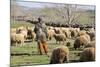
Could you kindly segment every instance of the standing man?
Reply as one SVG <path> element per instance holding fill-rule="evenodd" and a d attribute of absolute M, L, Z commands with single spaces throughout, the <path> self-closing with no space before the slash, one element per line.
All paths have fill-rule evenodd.
<path fill-rule="evenodd" d="M 42 56 L 43 53 L 43 51 L 44 49 L 46 56 L 48 52 L 48 47 L 46 41 L 48 36 L 47 33 L 47 28 L 45 24 L 42 20 L 43 19 L 39 17 L 38 20 L 38 21 L 35 25 L 34 31 L 36 34 L 36 39 L 38 46 L 38 51 Z"/>

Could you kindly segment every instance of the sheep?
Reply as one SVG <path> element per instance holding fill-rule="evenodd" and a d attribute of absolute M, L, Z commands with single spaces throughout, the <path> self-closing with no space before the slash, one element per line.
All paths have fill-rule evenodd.
<path fill-rule="evenodd" d="M 62 33 L 62 30 L 60 28 L 56 27 L 53 29 L 56 34 L 58 34 Z"/>
<path fill-rule="evenodd" d="M 91 41 L 90 36 L 87 34 L 82 35 L 87 38 L 89 42 Z"/>
<path fill-rule="evenodd" d="M 76 49 L 81 47 L 82 45 L 84 47 L 85 46 L 90 42 L 90 38 L 89 35 L 85 34 L 83 35 L 82 35 L 76 38 L 76 40 L 74 42 L 74 48 Z"/>
<path fill-rule="evenodd" d="M 95 36 L 95 32 L 91 32 L 87 31 L 86 33 L 90 36 L 92 42 L 94 40 Z"/>
<path fill-rule="evenodd" d="M 56 40 L 56 44 L 58 40 L 60 45 L 60 41 L 63 41 L 63 44 L 65 42 L 67 38 L 66 38 L 65 34 L 56 34 L 55 32 L 54 37 Z"/>
<path fill-rule="evenodd" d="M 18 30 L 22 30 L 27 29 L 23 26 L 21 26 L 16 29 Z"/>
<path fill-rule="evenodd" d="M 70 33 L 71 31 L 71 37 L 77 37 L 79 32 L 80 32 L 80 29 L 78 28 L 71 28 Z"/>
<path fill-rule="evenodd" d="M 92 47 L 96 48 L 95 47 L 95 41 L 92 41 L 86 45 L 85 48 Z"/>
<path fill-rule="evenodd" d="M 55 33 L 53 29 L 49 29 L 48 31 L 47 29 L 48 36 L 48 40 L 51 40 L 53 37 Z"/>
<path fill-rule="evenodd" d="M 78 33 L 74 30 L 71 30 L 71 37 L 77 37 Z"/>
<path fill-rule="evenodd" d="M 35 32 L 32 31 L 32 29 L 27 29 L 27 39 L 32 39 L 33 42 L 36 36 Z"/>
<path fill-rule="evenodd" d="M 65 34 L 67 38 L 71 38 L 71 35 L 70 28 L 61 28 L 62 32 Z"/>
<path fill-rule="evenodd" d="M 25 39 L 23 34 L 19 34 L 13 33 L 11 35 L 11 45 L 12 45 L 19 43 L 22 45 L 24 44 Z M 16 45 L 16 46 L 17 46 L 18 45 Z"/>
<path fill-rule="evenodd" d="M 85 30 L 81 30 L 78 34 L 80 36 L 86 34 L 86 31 Z"/>
<path fill-rule="evenodd" d="M 85 48 L 83 51 L 80 56 L 80 61 L 82 62 L 91 61 L 95 61 L 95 48 L 93 47 L 87 47 L 89 48 Z"/>
<path fill-rule="evenodd" d="M 19 34 L 20 34 L 20 33 L 24 35 L 25 39 L 27 38 L 27 32 L 28 32 L 26 28 L 22 27 L 21 28 L 17 28 L 17 32 L 15 33 Z"/>
<path fill-rule="evenodd" d="M 64 46 L 58 46 L 60 47 L 56 47 L 53 51 L 51 56 L 50 63 L 51 64 L 64 63 L 69 62 L 69 51 L 68 47 Z"/>

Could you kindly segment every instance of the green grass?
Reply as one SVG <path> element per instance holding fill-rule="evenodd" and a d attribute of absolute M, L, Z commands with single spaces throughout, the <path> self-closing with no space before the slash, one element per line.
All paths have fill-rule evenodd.
<path fill-rule="evenodd" d="M 49 58 L 48 56 L 44 54 L 45 55 L 39 55 L 37 52 L 37 44 L 34 40 L 34 42 L 25 43 L 25 45 L 23 46 L 17 46 L 15 47 L 16 46 L 11 46 L 11 55 L 12 53 L 11 60 L 11 66 L 15 66 L 26 65 L 36 65 L 45 64 L 49 64 L 50 60 L 50 58 L 52 51 L 55 47 L 60 46 L 60 45 L 55 43 L 57 42 L 53 39 L 53 40 L 46 42 L 48 43 L 49 51 Z M 73 44 L 74 40 L 68 40 L 71 42 L 71 46 L 69 47 L 70 51 L 70 55 L 69 56 L 70 62 L 74 62 L 79 60 L 78 52 L 79 53 L 82 51 L 78 50 L 71 49 L 73 48 Z"/>
<path fill-rule="evenodd" d="M 25 26 L 33 27 L 33 24 L 32 24 L 28 22 L 22 21 L 11 21 L 10 26 L 12 28 L 17 28 L 21 26 L 27 27 Z"/>

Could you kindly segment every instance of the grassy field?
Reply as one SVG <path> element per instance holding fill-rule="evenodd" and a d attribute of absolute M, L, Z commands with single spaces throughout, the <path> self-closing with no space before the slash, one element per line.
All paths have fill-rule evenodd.
<path fill-rule="evenodd" d="M 12 21 L 11 19 L 10 27 L 13 28 L 17 28 L 21 26 L 27 27 L 25 26 L 33 27 L 34 25 L 30 23 L 23 21 Z"/>
<path fill-rule="evenodd" d="M 37 52 L 37 43 L 35 41 L 26 43 L 25 42 L 24 46 L 18 46 L 14 47 L 16 46 L 11 46 L 11 66 L 15 66 L 26 65 L 36 65 L 45 64 L 49 64 L 50 60 L 51 53 L 54 48 L 61 45 L 55 43 L 57 42 L 53 39 L 53 40 L 46 42 L 48 43 L 49 51 L 49 58 L 48 56 L 44 54 L 45 55 L 39 55 Z M 80 50 L 74 50 L 73 47 L 73 42 L 75 41 L 70 39 L 69 42 L 70 40 L 71 44 L 69 48 L 70 50 L 70 56 L 69 57 L 70 63 L 75 62 L 77 62 L 79 59 L 79 55 L 78 54 L 82 51 Z"/>
<path fill-rule="evenodd" d="M 55 39 L 50 40 L 52 41 L 47 41 L 49 49 L 49 57 L 46 55 L 39 55 L 37 52 L 37 45 L 36 41 L 30 42 L 26 42 L 25 41 L 24 46 L 11 46 L 11 61 L 10 59 L 11 63 L 11 66 L 15 66 L 26 65 L 36 65 L 45 64 L 49 64 L 50 60 L 50 58 L 52 51 L 55 47 L 60 46 L 58 43 L 57 45 Z M 81 48 L 80 50 L 74 50 L 73 47 L 74 40 L 72 39 L 67 40 L 70 41 L 71 45 L 68 47 L 70 51 L 69 61 L 70 59 L 69 63 L 78 62 L 80 57 L 79 54 L 81 52 Z M 26 26 L 33 27 L 33 25 L 29 23 L 23 22 L 19 22 L 15 21 L 17 22 L 11 22 L 11 28 L 16 28 L 20 26 Z"/>

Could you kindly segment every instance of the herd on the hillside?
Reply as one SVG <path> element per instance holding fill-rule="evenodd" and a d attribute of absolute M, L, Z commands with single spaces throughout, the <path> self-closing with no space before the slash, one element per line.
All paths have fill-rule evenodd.
<path fill-rule="evenodd" d="M 75 40 L 73 46 L 74 49 L 77 50 L 80 48 L 83 48 L 81 53 L 80 56 L 80 61 L 95 61 L 95 29 L 93 28 L 86 28 L 81 30 L 80 28 L 66 27 L 58 27 L 48 26 L 47 29 L 48 36 L 48 40 L 46 41 L 49 41 L 53 39 L 53 38 L 57 41 L 55 42 L 61 46 L 54 48 L 54 51 L 53 49 L 50 61 L 50 64 L 62 63 L 66 63 L 69 62 L 69 49 L 66 45 L 66 43 L 70 45 L 70 41 L 67 40 L 69 39 L 73 39 Z M 24 46 L 25 41 L 34 41 L 36 37 L 36 35 L 34 31 L 33 32 L 34 28 L 21 26 L 22 27 L 15 28 L 11 28 L 11 46 Z"/>

